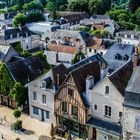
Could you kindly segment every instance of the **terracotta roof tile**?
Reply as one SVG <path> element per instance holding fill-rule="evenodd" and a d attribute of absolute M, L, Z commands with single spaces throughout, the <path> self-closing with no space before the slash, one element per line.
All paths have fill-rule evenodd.
<path fill-rule="evenodd" d="M 75 54 L 77 52 L 77 48 L 76 47 L 61 45 L 56 44 L 52 44 L 48 46 L 48 50 L 53 51 L 61 52 L 66 53 Z"/>

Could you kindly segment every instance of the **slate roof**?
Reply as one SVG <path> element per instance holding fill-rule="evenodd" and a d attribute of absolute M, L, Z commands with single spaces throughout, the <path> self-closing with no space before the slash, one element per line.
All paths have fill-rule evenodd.
<path fill-rule="evenodd" d="M 83 95 L 86 90 L 86 82 L 85 82 L 87 77 L 89 76 L 93 76 L 94 78 L 94 82 L 97 83 L 100 79 L 100 69 L 99 62 L 97 61 L 93 61 L 93 62 L 83 65 L 74 70 L 69 73 L 72 77 L 81 97 L 83 97 L 82 95 L 82 93 Z M 84 99 L 86 98 L 81 98 Z M 85 103 L 84 100 L 83 102 Z M 87 105 L 86 103 L 85 105 Z"/>
<path fill-rule="evenodd" d="M 14 17 L 17 13 L 18 12 L 10 12 L 8 13 L 4 13 L 4 19 L 13 19 Z"/>
<path fill-rule="evenodd" d="M 10 50 L 11 46 L 7 45 L 0 45 L 0 60 L 3 61 L 9 50 Z"/>
<path fill-rule="evenodd" d="M 61 17 L 63 17 L 63 18 L 68 20 L 68 22 L 75 24 L 81 22 L 79 21 L 85 18 L 87 18 L 91 17 L 87 14 L 89 13 L 83 12 L 77 12 L 65 11 L 67 12 L 63 11 L 58 11 L 58 15 Z"/>
<path fill-rule="evenodd" d="M 37 23 L 27 23 L 26 25 L 30 31 L 34 32 L 35 33 L 43 34 L 47 32 L 48 30 L 55 31 L 56 29 L 60 29 L 60 26 L 58 25 L 51 25 L 51 23 L 50 22 L 46 23 L 48 22 L 39 22 Z"/>
<path fill-rule="evenodd" d="M 110 17 L 106 15 L 93 15 L 92 18 L 95 19 L 110 19 Z"/>
<path fill-rule="evenodd" d="M 116 33 L 120 35 L 118 36 L 125 37 L 126 34 L 128 38 L 132 36 L 130 35 L 134 35 L 135 38 L 139 39 L 140 35 L 140 32 L 138 31 L 128 30 L 124 30 L 126 31 L 121 31 Z"/>
<path fill-rule="evenodd" d="M 84 59 L 79 62 L 76 63 L 72 65 L 69 69 L 71 71 L 78 68 L 79 67 L 83 65 L 88 64 L 92 62 L 97 61 L 101 64 L 103 63 L 107 64 L 105 65 L 108 66 L 108 64 L 102 56 L 98 53 L 96 54 L 91 56 Z"/>
<path fill-rule="evenodd" d="M 52 71 L 54 83 L 56 86 L 60 86 L 62 83 L 66 78 L 69 72 L 69 70 L 63 65 L 65 64 L 60 64 L 52 68 Z M 57 85 L 57 75 L 59 75 L 59 85 Z"/>
<path fill-rule="evenodd" d="M 24 85 L 33 80 L 40 75 L 43 74 L 44 68 L 43 62 L 42 61 L 39 57 L 33 56 L 28 58 L 27 58 L 23 60 L 15 61 L 17 62 L 8 63 L 6 64 L 9 71 L 16 82 L 19 82 Z"/>
<path fill-rule="evenodd" d="M 134 52 L 134 46 L 129 44 L 114 43 L 110 48 L 109 50 L 108 48 L 108 50 L 104 56 L 105 59 L 112 59 L 110 60 L 115 59 L 115 55 L 117 54 L 121 54 L 119 55 L 124 56 L 126 53 L 129 57 L 133 57 L 132 56 Z"/>
<path fill-rule="evenodd" d="M 52 44 L 48 45 L 47 49 L 51 51 L 54 51 L 66 53 L 75 54 L 77 52 L 77 48 L 75 47 L 63 45 L 55 44 Z"/>
<path fill-rule="evenodd" d="M 96 117 L 90 117 L 90 118 L 87 122 L 88 125 L 93 126 L 93 127 L 98 129 L 101 130 L 106 131 L 108 133 L 115 134 L 113 135 L 121 136 L 122 132 L 122 128 L 121 125 L 120 125 L 116 123 L 111 122 L 104 120 L 101 119 Z"/>
<path fill-rule="evenodd" d="M 53 39 L 64 39 L 66 37 L 75 38 L 73 39 L 79 38 L 84 41 L 88 39 L 89 38 L 89 34 L 85 33 L 87 32 L 81 31 L 77 31 L 63 30 L 57 30 L 53 32 L 49 31 L 47 31 L 44 35 L 44 39 L 48 37 L 48 38 Z"/>
<path fill-rule="evenodd" d="M 125 93 L 125 89 L 127 85 L 129 80 L 131 77 L 133 70 L 133 63 L 131 59 L 129 60 L 121 67 L 115 71 L 109 76 L 108 77 L 113 84 L 118 90 L 121 94 L 123 97 Z"/>
<path fill-rule="evenodd" d="M 133 107 L 135 108 L 139 108 L 140 110 L 140 66 L 137 66 L 134 71 L 132 75 L 130 80 L 129 81 L 129 82 L 126 88 L 125 95 L 124 105 L 127 106 Z"/>
<path fill-rule="evenodd" d="M 28 34 L 28 36 L 32 36 L 30 35 L 33 34 L 26 26 L 22 27 L 21 29 L 17 27 L 13 28 L 8 28 L 6 29 L 1 31 L 0 34 L 0 39 L 1 41 L 11 39 L 11 34 L 12 36 L 12 38 L 17 38 L 17 34 L 19 33 L 19 37 L 26 37 L 26 34 Z"/>

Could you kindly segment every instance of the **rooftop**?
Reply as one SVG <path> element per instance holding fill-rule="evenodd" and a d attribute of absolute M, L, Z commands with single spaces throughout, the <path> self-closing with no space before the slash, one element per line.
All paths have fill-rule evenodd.
<path fill-rule="evenodd" d="M 15 61 L 16 62 L 7 63 L 6 65 L 12 76 L 16 82 L 19 82 L 24 85 L 33 80 L 40 75 L 43 74 L 44 70 L 44 65 L 42 61 L 39 57 L 33 56 L 28 58 L 27 58 L 23 60 Z"/>
<path fill-rule="evenodd" d="M 104 120 L 101 119 L 96 117 L 90 117 L 90 118 L 87 122 L 87 124 L 93 127 L 107 132 L 108 133 L 114 134 L 118 136 L 120 136 L 122 133 L 122 129 L 121 125 L 120 125 L 116 123 L 111 122 Z"/>
<path fill-rule="evenodd" d="M 110 80 L 118 90 L 121 94 L 123 97 L 125 93 L 125 89 L 127 85 L 129 80 L 130 80 L 133 70 L 133 63 L 131 59 L 129 60 L 123 65 L 121 67 L 115 71 L 108 77 Z"/>
<path fill-rule="evenodd" d="M 130 79 L 126 89 L 125 96 L 124 105 L 129 107 L 136 108 L 140 109 L 140 66 L 136 67 L 131 77 L 131 79 Z"/>
<path fill-rule="evenodd" d="M 50 44 L 50 46 L 49 44 L 47 48 L 49 51 L 53 51 L 66 53 L 75 54 L 77 52 L 77 48 L 75 47 L 62 45 L 54 44 Z"/>

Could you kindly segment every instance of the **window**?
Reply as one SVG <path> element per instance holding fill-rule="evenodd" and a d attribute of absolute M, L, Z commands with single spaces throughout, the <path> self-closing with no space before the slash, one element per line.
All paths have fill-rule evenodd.
<path fill-rule="evenodd" d="M 36 101 L 37 101 L 37 93 L 35 92 L 33 92 L 33 100 Z"/>
<path fill-rule="evenodd" d="M 94 105 L 94 110 L 97 110 L 97 105 Z"/>
<path fill-rule="evenodd" d="M 69 88 L 68 89 L 68 94 L 71 98 L 73 95 L 73 90 Z"/>
<path fill-rule="evenodd" d="M 136 116 L 135 119 L 134 129 L 138 130 L 139 132 L 140 130 L 140 116 Z"/>
<path fill-rule="evenodd" d="M 39 115 L 39 109 L 37 107 L 33 107 L 33 114 L 38 115 Z"/>
<path fill-rule="evenodd" d="M 92 50 L 93 49 L 89 48 L 89 52 L 92 52 Z"/>
<path fill-rule="evenodd" d="M 46 119 L 49 119 L 49 111 L 46 111 Z"/>
<path fill-rule="evenodd" d="M 42 103 L 46 104 L 46 95 L 43 94 L 42 97 Z"/>
<path fill-rule="evenodd" d="M 67 103 L 66 102 L 62 102 L 62 110 L 63 112 L 67 112 Z"/>
<path fill-rule="evenodd" d="M 43 88 L 46 88 L 46 84 L 43 80 L 42 83 L 41 87 Z"/>
<path fill-rule="evenodd" d="M 119 112 L 119 117 L 122 117 L 122 112 Z"/>
<path fill-rule="evenodd" d="M 78 107 L 76 106 L 72 106 L 72 115 L 77 116 L 78 116 Z"/>
<path fill-rule="evenodd" d="M 100 53 L 103 57 L 103 52 L 101 52 Z"/>
<path fill-rule="evenodd" d="M 130 58 L 128 57 L 130 56 L 126 55 L 122 58 L 126 61 Z"/>
<path fill-rule="evenodd" d="M 106 86 L 105 89 L 105 94 L 109 94 L 109 86 Z"/>
<path fill-rule="evenodd" d="M 105 106 L 105 113 L 104 111 L 105 114 L 104 115 L 108 117 L 111 117 L 111 107 L 109 106 Z"/>
<path fill-rule="evenodd" d="M 97 53 L 97 51 L 98 50 L 94 49 L 94 53 Z"/>

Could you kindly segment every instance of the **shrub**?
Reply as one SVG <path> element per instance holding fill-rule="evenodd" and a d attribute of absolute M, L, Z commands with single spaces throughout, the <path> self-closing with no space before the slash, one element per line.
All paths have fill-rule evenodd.
<path fill-rule="evenodd" d="M 13 115 L 16 116 L 14 117 L 18 119 L 21 115 L 21 112 L 17 109 L 16 109 L 13 111 Z"/>
<path fill-rule="evenodd" d="M 22 121 L 21 120 L 17 120 L 14 124 L 14 130 L 20 130 L 22 127 Z"/>

